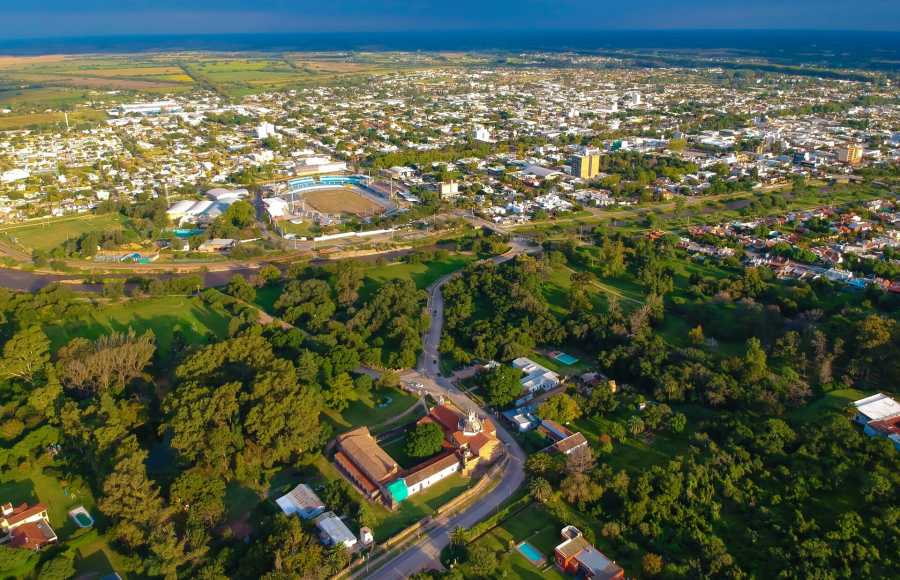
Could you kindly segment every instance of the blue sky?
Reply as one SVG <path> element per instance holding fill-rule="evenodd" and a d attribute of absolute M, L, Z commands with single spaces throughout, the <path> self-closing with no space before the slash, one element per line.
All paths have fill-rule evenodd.
<path fill-rule="evenodd" d="M 364 29 L 373 31 L 420 30 L 505 30 L 538 31 L 544 29 L 566 30 L 753 29 L 900 30 L 900 0 L 478 0 L 420 1 L 370 0 L 42 0 L 34 10 L 21 1 L 13 7 L 4 7 L 0 39 L 153 34 L 292 32 L 326 32 Z"/>

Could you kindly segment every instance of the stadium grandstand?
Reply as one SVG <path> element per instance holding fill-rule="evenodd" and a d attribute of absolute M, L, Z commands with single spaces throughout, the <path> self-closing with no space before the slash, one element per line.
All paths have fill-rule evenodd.
<path fill-rule="evenodd" d="M 373 178 L 363 175 L 322 175 L 324 176 L 302 177 L 286 181 L 287 188 L 281 195 L 298 216 L 316 218 L 321 217 L 340 218 L 339 215 L 320 212 L 307 204 L 304 195 L 317 191 L 352 192 L 382 208 L 382 213 L 391 214 L 399 209 L 397 204 L 383 188 L 377 190 L 373 187 L 376 183 Z M 298 212 L 296 208 L 296 203 L 302 203 L 302 210 Z"/>

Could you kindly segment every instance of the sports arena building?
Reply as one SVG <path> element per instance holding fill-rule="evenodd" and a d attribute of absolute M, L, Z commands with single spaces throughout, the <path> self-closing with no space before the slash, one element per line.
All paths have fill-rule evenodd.
<path fill-rule="evenodd" d="M 304 202 L 302 211 L 297 211 L 296 204 L 304 201 L 303 195 L 314 191 L 326 191 L 347 190 L 365 198 L 383 209 L 383 213 L 392 213 L 398 209 L 398 204 L 382 192 L 373 188 L 374 179 L 364 175 L 325 175 L 312 177 L 301 177 L 286 181 L 287 188 L 281 195 L 295 213 L 304 217 L 328 217 L 339 218 L 339 216 L 325 214 L 307 206 Z"/>

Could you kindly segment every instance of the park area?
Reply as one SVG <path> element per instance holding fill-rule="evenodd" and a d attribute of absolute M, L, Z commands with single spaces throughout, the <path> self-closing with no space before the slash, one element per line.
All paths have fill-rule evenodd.
<path fill-rule="evenodd" d="M 322 213 L 345 215 L 373 215 L 383 212 L 384 208 L 370 200 L 349 189 L 336 189 L 305 191 L 302 197 L 306 201 L 306 205 Z"/>
<path fill-rule="evenodd" d="M 470 254 L 451 254 L 446 261 L 435 261 L 412 264 L 405 262 L 394 262 L 382 267 L 373 268 L 367 271 L 365 282 L 359 293 L 362 300 L 368 300 L 387 280 L 398 279 L 412 280 L 418 289 L 424 289 L 445 275 L 463 268 L 467 264 L 478 259 L 478 256 Z"/>
<path fill-rule="evenodd" d="M 89 215 L 48 219 L 38 218 L 22 224 L 4 225 L 0 231 L 0 240 L 28 253 L 36 250 L 48 252 L 64 244 L 69 240 L 78 240 L 86 233 L 125 229 L 131 224 L 131 219 L 119 213 L 94 216 Z M 11 240 L 18 239 L 17 243 Z"/>
<path fill-rule="evenodd" d="M 45 326 L 43 330 L 50 340 L 53 351 L 65 345 L 73 338 L 80 337 L 93 340 L 113 332 L 128 332 L 131 328 L 139 336 L 149 329 L 155 334 L 159 353 L 166 354 L 171 347 L 175 328 L 179 326 L 188 343 L 205 343 L 212 332 L 219 338 L 227 338 L 230 316 L 213 310 L 197 298 L 183 297 L 170 297 L 128 302 L 93 312 L 77 320 L 64 320 Z"/>

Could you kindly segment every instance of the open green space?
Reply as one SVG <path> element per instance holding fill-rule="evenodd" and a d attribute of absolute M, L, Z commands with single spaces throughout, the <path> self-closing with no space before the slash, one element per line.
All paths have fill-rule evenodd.
<path fill-rule="evenodd" d="M 79 102 L 84 100 L 85 90 L 69 89 L 13 89 L 0 91 L 0 104 L 34 103 L 55 104 L 69 104 Z"/>
<path fill-rule="evenodd" d="M 805 422 L 814 421 L 833 411 L 839 411 L 845 408 L 854 401 L 864 398 L 873 394 L 854 389 L 841 389 L 825 393 L 823 397 L 802 408 L 789 410 L 785 415 L 788 420 L 799 422 Z"/>
<path fill-rule="evenodd" d="M 38 113 L 18 114 L 14 113 L 10 114 L 0 115 L 0 130 L 13 130 L 61 123 L 65 123 L 65 117 L 63 112 L 53 112 L 51 113 Z M 108 119 L 108 114 L 104 111 L 99 111 L 91 109 L 81 109 L 77 111 L 68 113 L 68 117 L 70 125 L 75 125 L 86 122 L 99 122 Z"/>
<path fill-rule="evenodd" d="M 377 267 L 369 270 L 366 274 L 366 280 L 359 293 L 362 300 L 368 300 L 383 283 L 391 279 L 403 279 L 412 280 L 420 290 L 430 285 L 443 276 L 460 269 L 470 262 L 474 261 L 479 258 L 472 254 L 452 254 L 447 261 L 441 262 L 436 261 L 414 264 L 410 264 L 403 262 L 393 263 L 383 267 Z"/>
<path fill-rule="evenodd" d="M 118 213 L 95 216 L 90 215 L 49 219 L 36 219 L 24 224 L 7 225 L 0 227 L 0 239 L 27 251 L 38 250 L 49 251 L 63 244 L 67 241 L 79 239 L 82 235 L 96 231 L 123 229 L 132 223 L 130 218 Z M 10 238 L 18 238 L 18 244 L 11 243 Z"/>
<path fill-rule="evenodd" d="M 400 415 L 408 410 L 419 401 L 417 397 L 399 389 L 388 389 L 377 391 L 370 391 L 362 394 L 359 400 L 351 402 L 348 408 L 340 412 L 332 410 L 325 410 L 323 419 L 333 427 L 336 435 L 364 425 L 371 427 Z M 383 407 L 379 407 L 376 401 L 387 397 L 391 398 L 392 402 Z M 420 416 L 412 412 L 407 420 L 412 420 Z M 401 420 L 397 424 L 402 424 L 406 420 Z"/>
<path fill-rule="evenodd" d="M 402 469 L 411 469 L 429 458 L 413 457 L 409 456 L 406 449 L 406 440 L 404 436 L 380 446 L 388 455 L 397 462 Z"/>
<path fill-rule="evenodd" d="M 158 345 L 158 353 L 166 354 L 171 347 L 175 328 L 179 326 L 188 343 L 205 343 L 210 333 L 222 338 L 227 337 L 230 317 L 210 308 L 198 298 L 184 297 L 170 297 L 128 302 L 122 305 L 108 307 L 76 320 L 66 320 L 45 326 L 44 331 L 50 340 L 54 351 L 65 345 L 73 338 L 79 337 L 95 340 L 101 336 L 114 332 L 128 332 L 130 328 L 139 335 L 150 329 L 155 334 Z"/>
<path fill-rule="evenodd" d="M 550 308 L 551 313 L 561 320 L 569 314 L 567 303 L 568 297 L 573 290 L 573 286 L 570 278 L 571 272 L 568 268 L 562 267 L 552 268 L 547 280 L 541 287 L 542 293 Z M 607 302 L 597 287 L 593 285 L 589 285 L 584 288 L 595 311 L 602 312 L 606 310 Z"/>
<path fill-rule="evenodd" d="M 76 555 L 74 565 L 76 572 L 76 578 L 91 578 L 95 580 L 116 572 L 124 580 L 132 580 L 150 578 L 145 574 L 137 574 L 125 571 L 128 566 L 124 557 L 112 549 L 95 529 L 84 536 L 80 537 L 72 543 Z"/>
<path fill-rule="evenodd" d="M 322 234 L 321 228 L 312 223 L 308 220 L 298 224 L 295 224 L 290 221 L 285 220 L 278 223 L 278 226 L 284 234 L 294 234 L 299 237 L 306 237 L 308 238 Z"/>
<path fill-rule="evenodd" d="M 257 289 L 256 296 L 253 303 L 260 307 L 264 312 L 274 316 L 276 312 L 275 304 L 279 299 L 284 290 L 283 284 L 279 283 L 272 283 Z"/>
<path fill-rule="evenodd" d="M 427 516 L 432 514 L 437 509 L 450 501 L 475 484 L 476 480 L 462 476 L 458 474 L 453 474 L 419 493 L 412 495 L 402 502 L 399 509 L 393 513 L 389 512 L 381 506 L 376 506 L 376 512 L 379 522 L 374 532 L 376 542 L 384 541 Z"/>
<path fill-rule="evenodd" d="M 689 446 L 691 434 L 697 430 L 697 422 L 711 413 L 700 407 L 693 406 L 683 409 L 689 420 L 683 432 L 676 433 L 666 427 L 645 438 L 636 438 L 629 434 L 623 442 L 614 441 L 612 455 L 603 457 L 601 460 L 616 470 L 624 470 L 630 474 L 635 475 L 654 465 L 664 465 L 673 458 L 686 451 Z M 604 434 L 609 434 L 612 422 L 618 422 L 625 426 L 629 417 L 640 412 L 629 410 L 624 404 L 613 414 L 579 418 L 568 425 L 573 431 L 582 432 L 592 447 L 599 448 L 599 437 Z M 682 409 L 674 408 L 677 412 Z"/>

